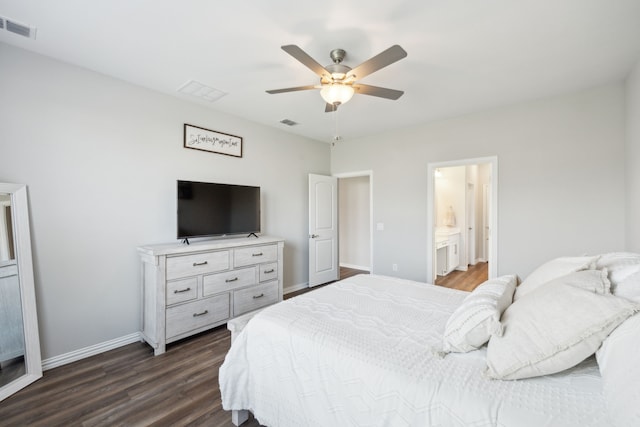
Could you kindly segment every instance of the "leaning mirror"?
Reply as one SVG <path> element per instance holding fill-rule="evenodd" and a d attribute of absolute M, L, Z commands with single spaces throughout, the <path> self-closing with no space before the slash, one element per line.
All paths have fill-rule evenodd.
<path fill-rule="evenodd" d="M 26 185 L 0 183 L 0 401 L 42 377 L 42 368 L 36 310 L 34 281 L 32 262 L 27 192 Z"/>

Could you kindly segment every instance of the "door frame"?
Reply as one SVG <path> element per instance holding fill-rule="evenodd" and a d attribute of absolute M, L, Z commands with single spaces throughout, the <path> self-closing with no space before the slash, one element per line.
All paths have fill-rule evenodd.
<path fill-rule="evenodd" d="M 467 179 L 466 186 L 466 225 L 466 233 L 467 237 L 466 252 L 467 254 L 466 259 L 467 263 L 464 267 L 465 272 L 468 265 L 475 265 L 477 260 L 476 247 L 476 237 L 477 231 L 476 216 L 477 218 L 476 209 L 476 183 L 470 182 Z M 472 233 L 469 232 L 470 226 L 473 231 Z"/>
<path fill-rule="evenodd" d="M 345 178 L 352 178 L 365 176 L 369 177 L 369 244 L 370 248 L 369 259 L 370 273 L 374 274 L 373 254 L 374 252 L 373 225 L 373 170 L 362 170 L 364 171 L 347 172 L 331 174 L 338 179 Z M 340 216 L 340 206 L 338 203 L 338 219 Z M 340 234 L 338 232 L 338 248 L 340 245 L 339 238 Z M 339 218 L 338 220 L 338 227 L 340 227 Z M 339 258 L 338 263 L 339 265 Z"/>
<path fill-rule="evenodd" d="M 489 157 L 473 158 L 442 162 L 433 162 L 427 164 L 427 256 L 426 264 L 427 268 L 426 282 L 430 283 L 434 282 L 435 237 L 434 231 L 435 219 L 434 211 L 435 203 L 434 192 L 435 194 L 435 183 L 434 174 L 436 169 L 440 168 L 489 163 L 491 166 L 491 191 L 492 195 L 491 202 L 491 219 L 490 252 L 488 256 L 489 267 L 488 278 L 496 278 L 498 274 L 498 213 L 498 160 L 497 156 L 491 156 Z"/>

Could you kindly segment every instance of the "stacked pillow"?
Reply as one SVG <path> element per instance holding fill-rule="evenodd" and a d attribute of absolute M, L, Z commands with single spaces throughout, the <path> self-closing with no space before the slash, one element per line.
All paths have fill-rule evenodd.
<path fill-rule="evenodd" d="M 638 357 L 640 353 L 640 312 L 627 320 L 612 332 L 604 341 L 596 355 L 603 382 L 603 392 L 612 422 L 617 426 L 640 426 L 640 368 Z M 628 253 L 609 253 L 601 256 L 597 263 L 597 268 L 608 268 L 612 292 L 616 295 L 640 303 L 640 254 Z"/>
<path fill-rule="evenodd" d="M 620 324 L 640 309 L 638 305 L 623 298 L 613 296 L 609 290 L 610 285 L 606 269 L 601 271 L 593 270 L 575 272 L 550 281 L 521 297 L 505 310 L 502 320 L 504 331 L 503 336 L 492 336 L 487 349 L 487 372 L 490 377 L 500 379 L 517 379 L 552 374 L 574 366 L 593 354 L 600 346 L 603 340 Z"/>
<path fill-rule="evenodd" d="M 597 351 L 596 355 L 603 380 L 604 395 L 615 425 L 640 425 L 640 364 L 635 361 L 640 350 L 640 254 L 619 252 L 594 256 L 557 258 L 544 264 L 534 271 L 516 288 L 516 276 L 504 276 L 489 280 L 477 287 L 454 312 L 446 324 L 443 342 L 444 352 L 465 352 L 475 350 L 488 342 L 487 357 L 487 375 L 497 379 L 519 379 L 556 373 L 576 365 Z"/>
<path fill-rule="evenodd" d="M 514 297 L 514 301 L 532 291 L 552 280 L 574 272 L 591 269 L 595 268 L 599 257 L 595 256 L 587 257 L 563 257 L 554 259 L 545 263 L 532 272 L 518 287 Z"/>
<path fill-rule="evenodd" d="M 487 352 L 487 375 L 499 379 L 518 379 L 556 373 L 574 366 L 594 353 L 611 332 L 640 309 L 640 305 L 630 300 L 613 295 L 612 290 L 626 290 L 621 280 L 631 278 L 640 267 L 640 256 L 635 254 L 609 254 L 601 256 L 556 258 L 542 265 L 527 277 L 517 289 L 514 296 L 514 303 L 505 310 L 501 320 L 505 334 L 491 336 Z"/>
<path fill-rule="evenodd" d="M 508 275 L 488 280 L 477 287 L 469 294 L 448 320 L 445 329 L 443 347 L 443 352 L 468 352 L 479 348 L 485 344 L 493 334 L 501 335 L 502 329 L 500 318 L 504 310 L 511 304 L 517 281 L 516 275 Z"/>

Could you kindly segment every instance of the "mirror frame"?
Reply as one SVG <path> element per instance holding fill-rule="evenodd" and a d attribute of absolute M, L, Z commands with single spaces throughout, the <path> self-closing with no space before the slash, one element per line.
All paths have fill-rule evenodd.
<path fill-rule="evenodd" d="M 0 183 L 0 193 L 9 194 L 11 198 L 11 205 L 13 232 L 22 306 L 23 327 L 25 338 L 25 375 L 5 385 L 0 388 L 0 402 L 43 376 L 36 306 L 34 276 L 33 271 L 27 190 L 26 185 L 20 184 Z"/>

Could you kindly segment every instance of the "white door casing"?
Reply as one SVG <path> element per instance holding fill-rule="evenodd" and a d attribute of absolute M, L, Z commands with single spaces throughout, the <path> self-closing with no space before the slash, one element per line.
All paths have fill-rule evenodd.
<path fill-rule="evenodd" d="M 427 163 L 427 248 L 426 273 L 427 281 L 434 281 L 436 277 L 435 234 L 436 217 L 434 209 L 435 203 L 435 173 L 436 169 L 456 166 L 488 163 L 490 168 L 489 182 L 488 186 L 487 203 L 483 203 L 488 209 L 486 221 L 487 225 L 483 224 L 483 230 L 482 237 L 486 243 L 485 261 L 488 261 L 489 278 L 496 278 L 499 270 L 498 263 L 498 219 L 499 215 L 498 208 L 498 160 L 497 156 L 432 163 Z"/>
<path fill-rule="evenodd" d="M 484 256 L 487 260 L 491 251 L 491 187 L 486 184 L 483 187 L 483 242 Z"/>
<path fill-rule="evenodd" d="M 467 201 L 466 205 L 467 209 L 467 219 L 466 223 L 467 229 L 467 265 L 476 265 L 476 255 L 475 251 L 476 247 L 476 231 L 475 227 L 476 223 L 475 194 L 475 184 L 470 182 L 467 185 Z"/>
<path fill-rule="evenodd" d="M 309 288 L 339 279 L 338 250 L 338 218 L 337 177 L 309 174 Z"/>

